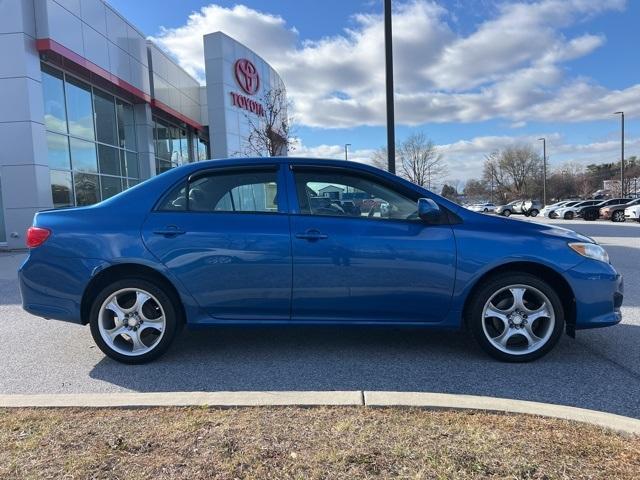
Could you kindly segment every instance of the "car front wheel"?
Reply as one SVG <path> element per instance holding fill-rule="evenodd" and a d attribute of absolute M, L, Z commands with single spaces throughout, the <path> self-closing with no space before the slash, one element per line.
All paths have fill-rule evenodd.
<path fill-rule="evenodd" d="M 626 219 L 623 211 L 619 211 L 619 210 L 613 213 L 612 220 L 614 222 L 625 222 Z"/>
<path fill-rule="evenodd" d="M 532 209 L 530 212 L 530 216 L 532 217 L 536 217 L 539 213 L 540 212 L 536 209 Z"/>
<path fill-rule="evenodd" d="M 537 359 L 549 352 L 559 340 L 564 326 L 564 314 L 561 302 L 557 294 L 549 284 L 537 277 L 526 273 L 508 273 L 491 278 L 471 298 L 466 311 L 466 321 L 479 345 L 490 355 L 500 360 L 510 362 L 524 362 Z"/>
<path fill-rule="evenodd" d="M 90 316 L 90 327 L 93 338 L 100 349 L 108 356 L 120 362 L 130 364 L 140 364 L 156 359 L 167 350 L 177 333 L 180 322 L 175 303 L 165 289 L 148 280 L 140 278 L 131 278 L 117 281 L 103 289 L 97 296 L 92 305 Z"/>

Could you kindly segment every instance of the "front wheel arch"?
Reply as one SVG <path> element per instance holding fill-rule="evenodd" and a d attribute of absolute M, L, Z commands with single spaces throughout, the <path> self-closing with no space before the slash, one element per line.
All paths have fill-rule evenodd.
<path fill-rule="evenodd" d="M 92 304 L 96 297 L 105 287 L 114 282 L 129 277 L 141 278 L 156 283 L 167 291 L 175 305 L 180 320 L 183 325 L 186 321 L 186 313 L 178 292 L 174 285 L 163 274 L 152 268 L 145 265 L 132 263 L 124 263 L 110 266 L 101 271 L 93 277 L 85 289 L 81 302 L 81 321 L 83 325 L 88 325 Z"/>
<path fill-rule="evenodd" d="M 572 337 L 575 330 L 576 320 L 576 315 L 575 296 L 571 287 L 564 277 L 556 271 L 545 265 L 534 262 L 524 262 L 521 261 L 505 263 L 486 272 L 476 280 L 471 288 L 466 295 L 464 306 L 462 312 L 462 319 L 463 327 L 467 328 L 465 319 L 468 317 L 467 312 L 470 302 L 474 295 L 489 278 L 506 273 L 528 273 L 538 277 L 550 284 L 557 287 L 559 296 L 563 307 L 567 333 Z"/>

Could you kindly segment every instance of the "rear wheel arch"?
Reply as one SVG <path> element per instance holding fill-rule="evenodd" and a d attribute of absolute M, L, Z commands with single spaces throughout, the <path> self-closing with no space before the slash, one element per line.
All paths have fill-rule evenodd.
<path fill-rule="evenodd" d="M 81 302 L 81 320 L 83 325 L 89 324 L 89 317 L 92 305 L 97 295 L 107 286 L 113 282 L 127 278 L 139 278 L 147 280 L 160 286 L 164 289 L 174 302 L 181 322 L 185 324 L 186 318 L 185 310 L 180 296 L 177 290 L 171 281 L 159 271 L 145 265 L 132 263 L 114 265 L 104 269 L 94 276 L 85 289 Z"/>
<path fill-rule="evenodd" d="M 556 290 L 561 300 L 564 312 L 567 331 L 572 337 L 575 330 L 576 318 L 575 295 L 570 285 L 562 275 L 548 266 L 534 262 L 525 261 L 523 262 L 510 262 L 494 268 L 486 272 L 476 280 L 466 296 L 462 314 L 463 322 L 467 317 L 467 310 L 473 298 L 476 293 L 488 279 L 502 274 L 527 273 L 535 276 L 546 282 Z"/>

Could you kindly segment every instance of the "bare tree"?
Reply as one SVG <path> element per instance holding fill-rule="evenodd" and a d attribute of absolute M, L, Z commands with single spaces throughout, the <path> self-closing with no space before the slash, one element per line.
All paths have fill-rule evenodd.
<path fill-rule="evenodd" d="M 541 170 L 541 159 L 537 152 L 529 145 L 508 147 L 501 151 L 492 153 L 486 157 L 484 167 L 484 177 L 485 181 L 493 180 L 499 191 L 504 196 L 526 196 L 537 185 Z"/>
<path fill-rule="evenodd" d="M 249 133 L 245 145 L 245 154 L 257 156 L 279 156 L 293 150 L 293 139 L 291 133 L 292 119 L 289 115 L 291 104 L 287 101 L 285 88 L 274 88 L 266 90 L 260 98 L 261 107 L 255 112 L 245 114 L 249 127 Z"/>
<path fill-rule="evenodd" d="M 370 157 L 370 161 L 371 165 L 375 167 L 383 170 L 388 171 L 388 152 L 386 147 L 381 147 L 373 152 L 372 156 Z"/>
<path fill-rule="evenodd" d="M 411 135 L 403 142 L 398 150 L 398 156 L 400 172 L 401 176 L 415 184 L 431 189 L 436 184 L 441 182 L 446 175 L 448 170 L 445 162 L 443 158 L 432 141 L 428 139 L 423 133 L 417 133 Z"/>

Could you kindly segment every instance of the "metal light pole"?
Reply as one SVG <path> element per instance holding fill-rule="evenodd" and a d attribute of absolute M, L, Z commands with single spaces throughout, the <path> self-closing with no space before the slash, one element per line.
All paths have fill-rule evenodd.
<path fill-rule="evenodd" d="M 387 129 L 388 172 L 395 174 L 395 130 L 394 107 L 393 65 L 392 38 L 392 17 L 391 0 L 384 0 L 384 27 L 385 49 L 385 71 L 386 85 Z"/>
<path fill-rule="evenodd" d="M 546 142 L 546 138 L 542 137 L 542 138 L 537 139 L 543 141 L 543 206 L 546 206 L 547 202 L 546 186 L 547 182 L 547 171 Z"/>
<path fill-rule="evenodd" d="M 352 146 L 350 145 L 352 144 L 346 143 L 344 146 L 345 161 L 348 161 L 348 147 Z"/>
<path fill-rule="evenodd" d="M 613 113 L 616 115 L 621 114 L 621 165 L 620 169 L 621 187 L 621 197 L 624 197 L 625 192 L 624 179 L 624 151 L 625 135 L 624 131 L 625 127 L 625 117 L 623 111 Z"/>

